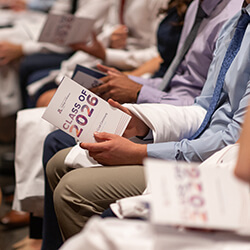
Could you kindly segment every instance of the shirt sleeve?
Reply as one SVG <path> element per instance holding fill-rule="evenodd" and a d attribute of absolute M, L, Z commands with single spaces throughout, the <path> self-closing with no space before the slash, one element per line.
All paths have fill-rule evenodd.
<path fill-rule="evenodd" d="M 22 43 L 22 47 L 24 55 L 28 55 L 40 52 L 44 52 L 44 53 L 48 52 L 63 53 L 71 52 L 72 50 L 72 49 L 67 47 L 59 46 L 53 44 L 45 43 L 40 43 L 35 41 L 29 40 L 31 41 L 24 41 L 26 42 Z"/>
<path fill-rule="evenodd" d="M 180 106 L 190 105 L 194 103 L 194 97 L 192 96 L 198 95 L 194 92 L 197 90 L 189 88 L 186 92 L 185 95 L 179 91 L 171 93 L 169 92 L 162 91 L 158 89 L 157 89 L 156 85 L 152 87 L 153 86 L 144 85 L 141 89 L 137 99 L 137 103 L 152 103 L 169 104 L 173 105 Z"/>
<path fill-rule="evenodd" d="M 54 2 L 54 0 L 30 0 L 32 1 L 28 1 L 27 4 L 28 8 L 30 9 L 44 11 L 46 12 L 47 11 L 51 8 Z"/>
<path fill-rule="evenodd" d="M 158 56 L 158 52 L 156 46 L 152 46 L 150 47 L 145 49 L 137 50 L 127 50 L 129 51 L 109 48 L 106 49 L 106 54 L 105 63 L 109 66 L 114 66 L 114 65 L 120 69 L 125 70 L 130 70 L 138 67 L 143 63 L 157 56 Z"/>
<path fill-rule="evenodd" d="M 217 151 L 221 149 L 230 144 L 234 144 L 239 138 L 240 131 L 249 102 L 250 88 L 250 82 L 248 82 L 248 86 L 244 95 L 239 104 L 239 108 L 235 112 L 232 118 L 230 123 L 226 126 L 224 130 L 221 130 L 213 132 L 211 128 L 208 128 L 206 132 L 200 138 L 193 140 L 184 139 L 178 142 L 170 142 L 153 144 L 149 144 L 147 147 L 148 156 L 150 157 L 166 159 L 173 160 L 183 160 L 189 162 L 193 161 L 200 162 L 205 160 Z"/>

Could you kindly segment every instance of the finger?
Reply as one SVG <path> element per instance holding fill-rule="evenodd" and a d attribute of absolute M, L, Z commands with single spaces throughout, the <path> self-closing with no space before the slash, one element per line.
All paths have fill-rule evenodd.
<path fill-rule="evenodd" d="M 108 73 L 106 72 L 110 71 L 115 72 L 119 72 L 117 69 L 103 65 L 99 64 L 97 64 L 97 67 L 100 71 Z"/>
<path fill-rule="evenodd" d="M 113 78 L 109 75 L 108 75 L 106 76 L 105 76 L 99 79 L 101 81 L 104 83 L 106 83 L 112 79 Z"/>
<path fill-rule="evenodd" d="M 110 91 L 106 91 L 108 92 L 104 92 L 100 94 L 100 97 L 105 100 L 107 101 L 111 98 L 113 97 L 113 96 Z"/>
<path fill-rule="evenodd" d="M 99 163 L 106 166 L 110 165 L 108 161 L 106 159 L 105 154 L 102 153 L 104 152 L 95 152 L 97 153 L 93 152 L 89 152 L 89 155 L 93 158 Z"/>
<path fill-rule="evenodd" d="M 95 131 L 94 136 L 97 142 L 102 142 L 107 141 L 113 139 L 115 135 L 110 133 L 104 132 L 96 132 Z"/>
<path fill-rule="evenodd" d="M 97 67 L 100 71 L 105 72 L 106 72 L 112 68 L 101 64 L 97 64 Z"/>
<path fill-rule="evenodd" d="M 130 109 L 128 109 L 120 104 L 120 103 L 115 101 L 112 99 L 108 99 L 108 102 L 112 107 L 117 108 L 131 116 L 131 112 L 128 110 Z"/>
<path fill-rule="evenodd" d="M 80 147 L 89 151 L 90 152 L 102 152 L 104 148 L 102 144 L 103 143 L 80 143 Z"/>
<path fill-rule="evenodd" d="M 111 80 L 113 78 L 111 77 L 116 77 L 122 75 L 123 75 L 123 73 L 119 71 L 117 72 L 111 71 L 109 71 L 107 72 L 110 77 Z"/>
<path fill-rule="evenodd" d="M 109 91 L 110 90 L 110 86 L 107 84 L 103 84 L 94 88 L 92 88 L 89 90 L 96 94 L 102 94 Z"/>
<path fill-rule="evenodd" d="M 128 109 L 126 109 L 126 108 L 122 106 L 119 102 L 112 100 L 114 99 L 109 99 L 108 102 L 112 107 L 117 108 L 123 111 Z"/>

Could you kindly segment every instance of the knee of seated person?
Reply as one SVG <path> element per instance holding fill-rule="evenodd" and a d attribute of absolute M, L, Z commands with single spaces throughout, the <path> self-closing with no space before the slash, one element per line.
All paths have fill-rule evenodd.
<path fill-rule="evenodd" d="M 57 184 L 58 183 L 60 178 L 67 172 L 67 166 L 65 166 L 64 162 L 65 158 L 71 149 L 72 148 L 67 148 L 57 152 L 48 162 L 46 166 L 46 173 L 48 180 L 49 183 L 52 189 L 54 189 Z"/>
<path fill-rule="evenodd" d="M 65 203 L 72 203 L 74 199 L 76 202 L 78 197 L 82 203 L 84 199 L 84 187 L 81 193 L 81 196 L 79 196 L 77 190 L 78 190 L 77 187 L 79 184 L 76 179 L 75 181 L 74 174 L 74 170 L 71 172 L 69 172 L 60 179 L 60 181 L 55 188 L 53 194 L 53 198 L 55 207 L 60 208 L 58 209 L 63 209 Z"/>
<path fill-rule="evenodd" d="M 58 206 L 59 209 L 61 207 L 63 210 L 64 204 L 63 206 L 64 201 L 63 197 L 65 196 L 66 190 L 65 185 L 63 183 L 59 182 L 57 186 L 55 188 L 53 194 L 53 199 L 55 210 Z"/>

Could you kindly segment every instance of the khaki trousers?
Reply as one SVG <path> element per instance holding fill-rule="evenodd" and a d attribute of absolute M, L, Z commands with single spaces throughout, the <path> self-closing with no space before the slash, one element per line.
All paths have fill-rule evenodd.
<path fill-rule="evenodd" d="M 51 187 L 54 192 L 54 205 L 60 229 L 64 240 L 76 234 L 82 229 L 89 218 L 94 215 L 99 215 L 113 203 L 117 200 L 123 198 L 142 194 L 146 186 L 145 183 L 143 166 L 109 166 L 90 168 L 81 168 L 73 169 L 66 166 L 65 167 L 64 160 L 70 150 L 70 148 L 59 151 L 49 162 L 46 169 L 47 176 Z"/>

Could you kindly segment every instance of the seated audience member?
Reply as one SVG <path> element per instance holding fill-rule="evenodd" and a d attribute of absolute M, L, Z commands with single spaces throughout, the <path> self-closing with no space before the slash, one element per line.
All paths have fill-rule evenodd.
<path fill-rule="evenodd" d="M 97 143 L 81 143 L 80 153 L 84 157 L 85 149 L 91 157 L 104 166 L 96 168 L 79 168 L 75 169 L 69 161 L 65 164 L 65 158 L 71 149 L 65 149 L 58 152 L 47 164 L 47 176 L 51 187 L 54 191 L 54 203 L 58 221 L 63 238 L 66 239 L 79 232 L 84 226 L 89 217 L 96 214 L 101 214 L 111 203 L 120 198 L 141 194 L 145 188 L 143 169 L 141 165 L 144 157 L 150 157 L 174 160 L 194 161 L 199 162 L 204 161 L 214 153 L 229 144 L 233 144 L 238 140 L 245 112 L 249 102 L 250 80 L 250 70 L 248 66 L 248 56 L 250 52 L 249 40 L 250 36 L 250 1 L 246 0 L 242 11 L 235 15 L 223 28 L 217 41 L 216 48 L 204 87 L 200 96 L 196 98 L 195 105 L 180 107 L 164 104 L 127 104 L 123 106 L 109 99 L 109 104 L 133 116 L 125 132 L 123 137 L 103 132 L 94 134 Z M 127 139 L 136 136 L 153 139 L 154 144 L 137 144 Z"/>
<path fill-rule="evenodd" d="M 191 1 L 189 0 L 188 2 L 187 0 L 183 1 L 178 1 L 174 0 L 173 2 L 172 0 L 170 6 L 172 6 L 170 10 L 168 11 L 171 11 L 169 17 L 170 19 L 165 18 L 162 24 L 161 25 L 162 27 L 167 26 L 168 26 L 169 34 L 175 34 L 175 39 L 171 39 L 176 42 L 178 42 L 175 40 L 178 40 L 180 35 L 179 33 L 181 30 L 181 23 L 177 23 L 177 21 L 181 22 L 186 11 L 184 7 L 185 6 Z M 53 235 L 54 230 L 52 230 L 47 233 L 55 244 L 57 242 L 53 239 L 57 238 Z M 168 53 L 168 60 L 169 62 L 171 57 L 172 58 L 174 54 L 174 52 L 172 49 L 171 53 Z M 180 15 L 181 16 L 177 15 L 177 10 L 178 10 L 182 11 Z M 31 113 L 30 117 L 34 117 Z M 22 144 L 24 143 L 26 142 L 22 142 Z M 19 173 L 17 170 L 17 174 Z M 163 45 L 164 44 L 160 45 L 163 46 Z M 166 64 L 167 63 L 163 64 L 166 65 Z M 33 168 L 34 170 L 34 165 Z M 167 21 L 168 19 L 168 23 Z"/>
<path fill-rule="evenodd" d="M 205 16 L 201 22 L 196 38 L 187 52 L 181 61 L 178 68 L 173 70 L 174 75 L 170 82 L 166 81 L 161 78 L 150 79 L 146 79 L 134 77 L 130 77 L 133 81 L 124 75 L 122 74 L 112 74 L 102 79 L 105 84 L 90 90 L 106 99 L 111 98 L 121 103 L 131 102 L 144 103 L 146 102 L 169 103 L 177 105 L 188 105 L 192 104 L 195 97 L 200 94 L 202 88 L 207 75 L 207 71 L 212 59 L 212 55 L 217 37 L 218 37 L 218 33 L 224 22 L 234 14 L 237 9 L 229 7 L 228 1 L 222 1 L 214 0 L 209 2 L 203 1 L 201 4 L 204 11 L 199 11 Z M 186 27 L 184 27 L 178 48 L 177 54 L 180 53 L 187 36 L 195 20 L 189 18 L 194 14 L 191 12 L 197 12 L 199 1 L 195 0 L 185 17 L 186 21 Z M 161 84 L 164 84 L 163 91 L 158 89 Z M 122 63 L 123 59 L 118 62 Z M 48 104 L 48 101 L 43 104 Z M 219 8 L 221 11 L 217 11 Z"/>
<path fill-rule="evenodd" d="M 14 58 L 18 57 L 19 53 L 19 48 L 16 44 L 27 40 L 27 35 L 22 26 L 23 21 L 33 20 L 33 26 L 37 24 L 39 26 L 44 19 L 45 15 L 43 12 L 48 11 L 55 0 L 32 0 L 28 1 L 16 0 L 1 0 L 0 3 L 1 20 L 0 39 L 0 54 L 1 56 L 0 65 L 1 92 L 0 97 L 0 141 L 3 143 L 11 143 L 14 141 L 15 131 L 15 113 L 22 105 L 20 91 L 18 87 L 18 81 L 17 77 L 18 73 L 18 63 Z M 16 13 L 16 10 L 20 11 L 23 10 L 23 13 Z M 32 10 L 40 10 L 39 12 Z M 9 63 L 5 66 L 8 61 Z"/>
<path fill-rule="evenodd" d="M 107 11 L 111 5 L 111 1 L 107 0 L 103 1 L 99 0 L 90 1 L 86 0 L 78 1 L 78 6 L 76 6 L 76 15 L 81 16 L 85 15 L 92 18 L 96 18 L 97 22 L 96 23 L 96 32 L 101 28 L 105 21 L 107 16 Z M 35 68 L 41 68 L 46 65 L 46 67 L 51 66 L 55 66 L 54 62 L 59 60 L 61 63 L 61 55 L 57 55 L 53 54 L 53 56 L 45 53 L 46 54 L 39 54 L 39 59 L 35 61 L 33 59 L 32 64 L 28 65 L 26 64 L 27 67 L 26 70 L 29 71 Z M 51 12 L 56 13 L 69 13 L 72 6 L 70 1 L 63 1 L 57 0 L 52 9 Z M 3 223 L 7 227 L 12 224 L 14 219 L 18 216 L 20 220 L 24 213 L 20 213 L 20 217 L 17 212 L 11 211 L 5 215 L 1 220 L 8 223 Z M 37 219 L 32 217 L 31 220 L 31 225 L 34 218 L 38 222 L 40 218 Z M 39 236 L 41 238 L 41 234 L 42 233 L 38 232 Z M 33 237 L 32 232 L 30 237 Z M 33 43 L 29 41 L 27 43 Z M 31 228 L 36 228 L 35 226 Z M 38 237 L 38 236 L 34 236 L 34 237 Z M 11 225 L 14 226 L 15 224 Z M 36 227 L 39 228 L 39 226 Z M 47 45 L 50 46 L 52 45 Z M 31 57 L 34 58 L 36 57 Z"/>
<path fill-rule="evenodd" d="M 116 239 L 120 237 L 118 231 L 113 231 L 116 235 L 112 234 L 112 241 L 107 240 L 109 233 L 109 229 L 114 229 L 111 227 L 122 228 L 126 224 L 120 224 L 117 220 L 117 225 L 113 220 L 110 224 L 107 220 L 107 222 L 102 222 L 95 218 L 89 222 L 85 230 L 83 230 L 78 234 L 76 236 L 65 242 L 61 249 L 78 249 L 78 247 L 84 246 L 92 250 L 94 237 L 92 239 L 92 234 L 98 234 L 107 243 L 107 247 L 113 244 L 113 239 L 116 238 Z M 249 150 L 250 126 L 250 107 L 248 104 L 247 111 L 246 116 L 245 116 L 239 141 L 239 149 L 236 150 L 238 152 L 234 162 L 234 160 L 230 159 L 230 164 L 232 165 L 236 163 L 234 170 L 236 176 L 242 180 L 250 184 L 250 162 L 248 148 Z M 220 161 L 225 155 L 225 150 L 227 150 L 226 154 L 235 154 L 235 148 L 226 147 L 203 162 L 202 165 L 206 164 L 206 162 L 210 162 L 208 166 L 215 166 L 212 163 L 218 162 L 218 158 L 217 154 L 219 154 Z M 140 249 L 140 247 L 145 247 L 145 237 L 149 237 L 146 232 L 141 229 L 142 234 L 136 236 L 136 243 L 131 243 L 130 248 L 136 245 L 136 249 Z M 244 247 L 246 242 L 244 238 L 242 238 L 235 247 L 235 249 L 239 249 L 241 242 Z M 100 244 L 99 246 L 95 245 L 95 250 L 104 248 L 104 242 L 99 239 Z M 123 246 L 121 242 L 116 245 L 117 249 L 125 246 L 123 242 Z M 128 237 L 134 237 L 136 232 L 132 230 Z M 221 238 L 225 244 L 229 244 L 232 245 L 232 242 L 225 241 L 225 237 Z M 93 232 L 94 227 L 88 227 L 92 222 L 97 232 Z M 150 238 L 157 241 L 157 237 L 153 237 L 152 232 L 151 233 Z M 229 236 L 233 241 L 234 235 L 230 234 Z M 218 236 L 216 242 L 215 244 L 218 244 Z M 216 157 L 215 161 L 211 159 Z M 105 226 L 101 223 L 107 223 Z M 132 224 L 130 229 L 134 228 Z M 138 237 L 140 238 L 138 245 Z M 179 237 L 183 237 L 180 234 Z M 250 244 L 248 240 L 248 246 Z M 146 244 L 146 245 L 150 245 L 150 243 Z M 123 237 L 124 242 L 126 241 Z M 200 247 L 202 248 L 202 243 Z M 129 230 L 129 227 L 126 229 Z M 105 235 L 103 232 L 104 229 Z M 196 244 L 197 247 L 197 241 Z"/>
<path fill-rule="evenodd" d="M 145 211 L 140 203 L 140 200 L 152 202 L 152 199 L 144 198 L 150 194 L 140 196 L 132 197 L 119 200 L 119 209 L 115 211 L 126 219 L 123 220 L 113 219 L 102 220 L 96 216 L 90 219 L 83 230 L 65 242 L 60 250 L 69 249 L 75 250 L 84 247 L 88 249 L 110 249 L 114 244 L 117 249 L 158 249 L 159 244 L 163 249 L 191 249 L 195 248 L 199 249 L 208 248 L 207 241 L 209 241 L 209 249 L 216 249 L 214 248 L 225 249 L 229 246 L 231 250 L 248 249 L 250 246 L 249 236 L 238 232 L 243 229 L 233 231 L 213 230 L 214 231 L 199 229 L 193 230 L 175 227 L 165 227 L 166 230 L 154 230 L 158 227 L 152 224 L 148 221 L 128 220 L 127 213 L 133 213 L 132 208 L 142 208 L 136 211 L 136 215 L 140 214 L 144 217 Z M 249 174 L 250 168 L 249 164 L 245 164 L 248 160 L 248 150 L 244 150 L 243 154 L 239 155 L 239 150 L 248 149 L 249 120 L 249 105 L 246 116 L 244 119 L 242 132 L 240 136 L 240 143 L 233 144 L 226 147 L 214 154 L 202 163 L 199 167 L 206 168 L 218 166 L 218 168 L 226 167 L 235 171 L 237 177 L 250 184 L 250 176 Z M 235 164 L 240 156 L 243 160 L 239 164 Z M 120 214 L 119 210 L 125 212 Z M 240 167 L 240 174 L 237 173 Z M 126 230 L 126 235 L 122 234 Z M 180 240 L 184 243 L 180 245 Z M 130 199 L 134 198 L 133 203 Z M 224 194 L 230 196 L 230 193 Z M 164 242 L 161 240 L 164 236 Z M 95 239 L 98 238 L 98 243 Z M 243 146 L 243 142 L 246 139 Z"/>
<path fill-rule="evenodd" d="M 66 47 L 68 53 L 66 55 L 56 54 L 49 55 L 36 50 L 31 55 L 27 53 L 25 58 L 21 61 L 20 68 L 19 79 L 20 77 L 20 85 L 23 92 L 23 101 L 25 107 L 34 107 L 35 105 L 36 99 L 29 96 L 26 89 L 27 85 L 32 81 L 37 78 L 41 78 L 47 76 L 48 72 L 52 70 L 59 69 L 62 61 L 69 59 L 73 55 L 74 51 L 71 47 Z M 112 0 L 107 0 L 103 1 L 97 0 L 92 1 L 88 0 L 71 1 L 71 0 L 63 1 L 65 0 L 57 0 L 51 9 L 49 13 L 61 14 L 65 14 L 70 13 L 76 16 L 90 18 L 95 20 L 94 29 L 95 33 L 99 34 L 103 26 L 107 21 L 109 9 L 112 4 Z M 51 83 L 47 87 L 48 90 L 51 86 Z"/>
<path fill-rule="evenodd" d="M 52 68 L 59 67 L 62 60 L 67 59 L 72 53 L 72 49 L 45 43 L 39 43 L 32 40 L 32 37 L 27 37 L 27 31 L 32 30 L 36 27 L 39 28 L 43 23 L 46 17 L 44 13 L 26 10 L 21 16 L 14 13 L 15 17 L 13 20 L 13 28 L 4 28 L 0 29 L 0 77 L 1 81 L 0 108 L 0 118 L 1 128 L 9 125 L 9 122 L 14 128 L 13 122 L 16 111 L 22 108 L 22 99 L 24 100 L 25 92 L 23 93 L 23 98 L 21 98 L 21 92 L 24 88 L 19 89 L 19 84 L 18 73 L 20 68 L 23 69 L 19 62 L 22 61 L 21 65 L 25 65 L 23 71 L 22 69 L 21 82 L 25 80 L 25 75 L 30 74 L 32 71 L 46 67 Z M 76 7 L 79 8 L 75 15 L 86 15 L 89 17 L 98 19 L 97 28 L 102 26 L 107 16 L 107 11 L 111 3 L 110 0 L 100 1 L 81 0 Z M 71 0 L 57 0 L 53 5 L 51 9 L 51 13 L 73 13 L 75 8 L 72 8 L 71 4 Z M 14 134 L 12 128 L 11 133 L 0 133 L 0 139 L 4 142 L 13 140 Z M 87 4 L 91 6 L 88 12 Z M 29 63 L 27 63 L 28 58 L 30 58 Z M 10 134 L 8 139 L 6 134 Z M 41 1 L 45 4 L 46 1 Z"/>
<path fill-rule="evenodd" d="M 87 53 L 80 51 L 76 51 L 81 49 L 84 44 L 81 43 L 73 45 L 72 48 L 77 52 L 68 60 L 64 61 L 61 65 L 60 72 L 54 81 L 51 80 L 38 90 L 34 96 L 35 101 L 38 107 L 46 106 L 53 95 L 60 81 L 64 75 L 69 75 L 71 76 L 76 65 L 76 63 L 84 65 L 89 67 L 94 66 L 101 61 L 98 56 L 102 47 L 101 54 L 105 53 L 105 64 L 120 68 L 121 69 L 133 69 L 139 66 L 146 61 L 158 55 L 158 54 L 155 44 L 155 37 L 156 29 L 160 21 L 161 17 L 157 17 L 156 13 L 160 7 L 166 6 L 166 0 L 162 0 L 158 1 L 154 0 L 144 1 L 137 1 L 127 0 L 126 2 L 120 1 L 113 1 L 113 4 L 109 14 L 109 20 L 103 27 L 102 33 L 98 35 L 98 39 L 100 39 L 101 43 L 96 43 L 97 40 L 94 34 L 91 44 L 91 51 L 96 51 L 96 55 L 93 56 L 91 52 Z M 26 84 L 32 84 L 39 82 L 41 72 L 38 71 L 32 75 Z M 47 69 L 47 73 L 51 72 Z"/>
<path fill-rule="evenodd" d="M 141 76 L 143 75 L 155 77 L 162 77 L 166 71 L 174 57 L 176 53 L 177 48 L 180 37 L 184 22 L 184 18 L 188 7 L 192 0 L 170 0 L 166 9 L 160 9 L 158 15 L 165 15 L 164 19 L 161 22 L 158 27 L 157 34 L 157 48 L 160 55 L 146 62 L 139 67 L 134 70 L 125 72 L 127 75 Z"/>
<path fill-rule="evenodd" d="M 178 69 L 169 85 L 176 85 L 170 92 L 164 93 L 165 97 L 160 101 L 169 104 L 173 104 L 179 106 L 193 104 L 195 97 L 199 95 L 201 89 L 205 81 L 208 70 L 212 57 L 213 51 L 210 49 L 215 47 L 215 42 L 218 36 L 219 29 L 227 19 L 231 17 L 235 14 L 237 9 L 240 10 L 240 5 L 238 1 L 230 0 L 222 2 L 216 0 L 212 1 L 213 8 L 211 8 L 211 1 L 204 0 L 202 6 L 210 15 L 211 19 L 208 17 L 201 22 L 202 28 L 198 33 L 193 46 L 191 46 L 184 59 L 183 59 L 179 68 L 185 68 L 185 70 L 179 70 L 183 72 L 180 75 Z M 46 150 L 45 157 L 46 158 L 45 163 L 59 148 L 53 151 L 52 147 L 48 144 L 57 144 L 54 142 L 60 142 L 62 148 L 63 147 L 72 146 L 72 142 L 75 144 L 73 139 L 60 131 L 55 131 L 49 140 L 47 140 L 45 150 L 47 145 L 53 152 Z M 179 48 L 183 45 L 183 41 L 187 39 L 188 32 L 191 29 L 189 20 L 194 20 L 198 8 L 199 0 L 195 0 L 189 8 L 185 21 L 180 43 Z M 126 91 L 127 85 L 123 81 L 125 76 L 120 76 L 120 85 L 124 87 L 124 98 L 128 103 L 129 101 L 127 97 L 131 94 L 135 95 L 138 93 L 128 90 Z M 148 88 L 148 97 L 155 97 Z M 67 141 L 69 137 L 67 144 L 63 145 L 63 140 Z M 200 63 L 203 60 L 203 66 L 201 70 Z M 154 81 L 154 78 L 147 81 Z M 104 99 L 109 98 L 103 95 Z M 157 92 L 157 88 L 153 90 Z M 116 96 L 120 96 L 118 92 Z M 99 67 L 104 68 L 104 65 Z M 47 153 L 50 156 L 46 156 Z M 196 74 L 195 72 L 200 72 Z M 199 60 L 195 59 L 199 58 Z"/>
<path fill-rule="evenodd" d="M 213 1 L 213 11 L 210 11 L 211 20 L 207 19 L 204 23 L 203 30 L 211 30 L 216 33 L 210 34 L 212 39 L 213 36 L 213 40 L 205 39 L 206 43 L 209 40 L 209 42 L 205 44 L 201 44 L 201 37 L 206 36 L 207 33 L 199 32 L 197 36 L 197 41 L 200 45 L 199 47 L 202 51 L 206 51 L 209 47 L 215 47 L 214 43 L 218 35 L 219 30 L 217 30 L 218 26 L 222 26 L 226 19 L 233 15 L 236 11 L 236 9 L 240 9 L 241 5 L 237 2 L 231 1 L 225 2 L 221 5 L 219 1 Z M 75 143 L 74 139 L 67 135 L 61 131 L 55 131 L 47 138 L 45 143 L 44 150 L 44 159 L 43 157 L 44 166 L 46 166 L 47 161 L 59 150 L 66 147 L 73 146 Z M 46 225 L 46 220 L 50 226 L 53 219 L 52 209 L 53 205 L 51 199 L 51 191 L 50 191 L 46 181 L 45 182 L 45 218 L 44 222 L 45 224 L 44 228 L 52 229 L 50 228 L 54 228 Z M 186 16 L 186 20 L 191 19 L 196 13 L 198 6 L 199 1 L 195 1 L 196 5 L 190 6 L 191 9 Z M 187 34 L 187 29 L 190 30 L 191 29 L 189 21 L 185 21 L 183 31 L 186 36 L 181 38 L 185 40 Z M 197 47 L 190 47 L 190 56 L 185 56 L 191 60 L 195 54 L 197 58 L 198 52 L 194 49 Z M 179 77 L 180 85 L 182 84 L 183 88 L 188 78 L 187 73 Z M 174 104 L 179 105 L 183 105 L 182 95 L 178 97 L 174 100 Z M 199 56 L 204 56 L 204 61 L 208 62 L 210 57 L 207 53 L 201 53 L 200 50 L 198 51 L 202 54 Z M 209 2 L 204 0 L 204 8 L 208 7 Z M 203 77 L 198 81 L 205 79 L 205 72 Z M 172 104 L 172 99 L 167 100 Z M 204 67 L 208 69 L 208 64 Z M 192 88 L 188 90 L 192 93 Z M 235 6 L 231 8 L 230 4 Z M 191 75 L 189 78 L 194 79 Z M 193 93 L 194 97 L 197 94 Z M 211 59 L 212 57 L 212 51 L 211 53 Z M 184 61 L 182 65 L 185 65 Z M 219 16 L 215 16 L 219 14 L 220 12 Z M 197 66 L 199 64 L 197 61 Z M 215 23 L 218 22 L 219 24 Z M 46 209 L 48 212 L 47 214 Z M 211 44 L 208 43 L 211 42 Z M 191 99 L 190 102 L 191 105 Z"/>

